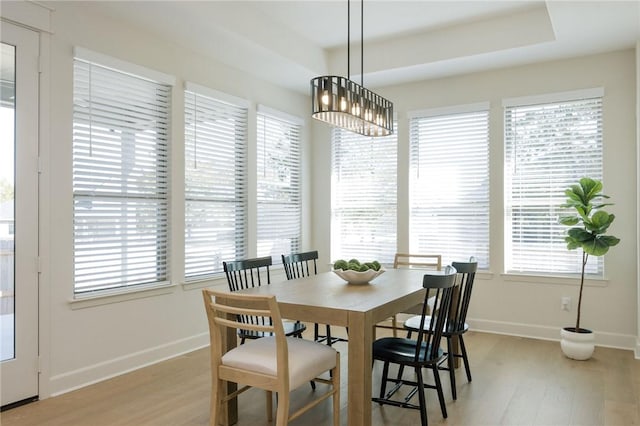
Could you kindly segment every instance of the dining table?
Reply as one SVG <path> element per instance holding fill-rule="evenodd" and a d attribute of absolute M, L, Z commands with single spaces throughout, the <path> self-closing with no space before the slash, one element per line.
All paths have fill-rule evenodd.
<path fill-rule="evenodd" d="M 422 286 L 424 271 L 413 269 L 388 269 L 367 284 L 350 284 L 331 271 L 296 279 L 283 281 L 241 290 L 242 293 L 275 295 L 283 318 L 307 322 L 346 327 L 348 331 L 347 372 L 347 414 L 349 426 L 367 426 L 371 424 L 372 416 L 372 344 L 375 338 L 375 325 L 397 313 L 423 302 L 426 290 Z M 237 400 L 229 404 L 229 424 L 234 424 L 237 420 Z M 226 343 L 230 348 L 237 346 L 237 339 L 234 333 L 228 333 Z M 442 272 L 429 270 L 429 274 L 438 274 Z"/>

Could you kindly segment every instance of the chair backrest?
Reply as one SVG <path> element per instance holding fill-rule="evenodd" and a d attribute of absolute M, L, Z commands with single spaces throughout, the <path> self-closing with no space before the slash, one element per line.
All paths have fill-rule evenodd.
<path fill-rule="evenodd" d="M 232 293 L 203 289 L 203 297 L 209 325 L 210 334 L 211 356 L 212 368 L 217 369 L 222 363 L 221 359 L 228 351 L 226 340 L 228 329 L 243 330 L 248 330 L 273 334 L 276 340 L 277 366 L 277 377 L 284 383 L 289 383 L 288 360 L 288 347 L 281 316 L 275 295 L 256 295 L 237 293 Z M 250 316 L 270 318 L 263 323 L 249 324 L 240 321 L 240 317 L 246 314 Z"/>
<path fill-rule="evenodd" d="M 395 253 L 393 269 L 404 268 L 416 268 L 437 270 L 441 270 L 442 266 L 442 262 L 441 255 L 433 254 L 415 254 Z"/>
<path fill-rule="evenodd" d="M 307 252 L 298 253 L 287 255 L 282 254 L 282 261 L 287 279 L 289 280 L 317 274 L 317 267 L 318 251 L 309 251 Z"/>
<path fill-rule="evenodd" d="M 452 266 L 457 270 L 458 297 L 453 300 L 448 322 L 447 331 L 451 333 L 460 332 L 464 331 L 465 323 L 474 283 L 475 276 L 477 269 L 477 260 L 472 256 L 468 262 L 452 262 Z"/>
<path fill-rule="evenodd" d="M 223 265 L 230 291 L 235 291 L 247 288 L 270 284 L 270 267 L 272 264 L 272 260 L 271 256 L 257 258 L 224 262 Z"/>
<path fill-rule="evenodd" d="M 453 290 L 456 283 L 456 270 L 451 266 L 447 266 L 443 274 L 435 275 L 425 274 L 423 278 L 423 287 L 426 289 L 424 302 L 423 302 L 420 326 L 418 330 L 416 349 L 414 357 L 414 362 L 425 362 L 437 360 L 444 355 L 440 347 L 441 339 L 451 306 Z M 439 309 L 430 316 L 428 315 L 430 309 L 428 301 L 430 298 Z"/>

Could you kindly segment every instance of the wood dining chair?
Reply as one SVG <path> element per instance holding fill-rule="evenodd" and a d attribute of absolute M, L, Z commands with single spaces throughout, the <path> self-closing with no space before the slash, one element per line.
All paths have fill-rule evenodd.
<path fill-rule="evenodd" d="M 270 268 L 272 265 L 272 258 L 269 256 L 264 257 L 223 262 L 223 267 L 228 283 L 229 289 L 233 292 L 244 289 L 258 286 L 270 284 Z M 302 333 L 306 330 L 306 326 L 302 323 L 298 321 L 286 321 L 283 323 L 285 334 L 288 336 L 302 337 Z M 246 339 L 256 339 L 264 337 L 264 333 L 250 328 L 244 329 L 241 328 L 237 331 L 243 345 Z M 246 315 L 241 315 L 240 318 L 242 322 L 249 324 L 264 324 L 265 318 L 256 316 Z"/>
<path fill-rule="evenodd" d="M 452 266 L 457 270 L 457 285 L 447 322 L 443 332 L 447 342 L 447 366 L 440 365 L 439 368 L 449 372 L 452 396 L 455 401 L 457 398 L 457 394 L 455 374 L 455 358 L 462 358 L 465 368 L 468 381 L 472 381 L 468 357 L 463 335 L 469 330 L 469 326 L 466 322 L 466 317 L 472 293 L 477 266 L 477 262 L 473 256 L 469 262 L 452 262 Z M 421 316 L 414 316 L 405 321 L 404 328 L 408 330 L 407 338 L 410 338 L 413 332 L 418 330 L 422 321 Z M 458 340 L 457 345 L 454 344 L 454 339 Z M 426 318 L 425 323 L 429 322 L 429 317 Z M 455 349 L 459 347 L 459 352 Z"/>
<path fill-rule="evenodd" d="M 379 396 L 371 399 L 380 404 L 387 404 L 400 407 L 420 410 L 421 424 L 427 426 L 427 418 L 425 389 L 436 389 L 443 417 L 447 419 L 447 413 L 438 366 L 447 356 L 440 347 L 440 343 L 451 303 L 456 273 L 454 267 L 448 266 L 442 275 L 424 275 L 422 284 L 426 290 L 422 307 L 422 313 L 416 340 L 398 337 L 387 337 L 376 340 L 373 345 L 373 359 L 384 362 Z M 402 372 L 405 366 L 415 372 L 415 378 L 405 379 L 401 373 L 395 378 L 390 377 L 389 370 L 390 364 L 397 364 Z M 433 372 L 434 383 L 425 383 L 423 373 L 424 368 L 429 368 Z M 428 316 L 429 306 L 429 299 L 433 300 L 436 306 L 441 308 L 436 315 Z M 409 386 L 412 390 L 398 398 L 394 398 L 395 393 L 403 386 Z M 419 401 L 419 405 L 409 402 L 417 393 Z M 388 382 L 396 384 L 390 391 L 386 391 Z"/>
<path fill-rule="evenodd" d="M 230 291 L 234 292 L 240 290 L 253 287 L 270 284 L 270 268 L 272 265 L 272 260 L 271 256 L 264 257 L 223 262 L 223 267 L 228 283 Z M 306 325 L 298 321 L 292 321 L 284 320 L 283 327 L 286 336 L 292 336 L 302 338 L 303 331 L 306 331 Z M 244 344 L 246 339 L 258 339 L 266 336 L 264 333 L 247 327 L 246 329 L 238 328 L 238 335 L 241 340 L 241 344 Z M 263 324 L 271 319 L 269 318 L 244 314 L 239 317 L 240 322 L 248 324 Z M 316 390 L 315 382 L 310 381 L 311 389 Z"/>
<path fill-rule="evenodd" d="M 318 251 L 312 251 L 282 255 L 282 262 L 286 274 L 287 280 L 295 279 L 317 274 L 317 269 Z M 314 323 L 314 341 L 323 342 L 330 346 L 337 342 L 345 342 L 348 340 L 331 334 L 331 326 L 325 323 L 325 334 L 321 335 L 319 330 L 320 326 L 318 323 Z"/>
<path fill-rule="evenodd" d="M 394 257 L 393 269 L 404 268 L 434 270 L 440 271 L 442 267 L 442 259 L 440 254 L 416 254 L 396 253 Z M 402 323 L 398 321 L 398 314 L 394 314 L 392 317 L 376 325 L 376 328 L 391 329 L 393 333 L 393 337 L 398 337 L 398 331 L 403 331 Z M 417 305 L 406 310 L 399 314 L 418 315 L 421 313 L 422 305 Z"/>
<path fill-rule="evenodd" d="M 338 426 L 340 422 L 340 354 L 331 347 L 304 339 L 286 337 L 278 305 L 274 295 L 253 295 L 215 291 L 204 289 L 203 296 L 210 330 L 211 376 L 210 425 L 217 426 L 228 417 L 228 402 L 253 386 L 267 391 L 267 417 L 270 422 L 273 418 L 273 391 L 277 396 L 276 426 L 284 426 L 328 398 L 332 397 L 333 409 L 333 425 Z M 329 389 L 290 415 L 290 392 L 310 380 L 330 385 Z M 231 349 L 227 349 L 226 338 L 228 329 L 244 330 L 248 329 L 267 337 L 251 341 Z M 269 318 L 269 321 L 248 324 L 239 320 L 244 315 Z M 229 382 L 244 385 L 227 396 L 224 391 Z M 331 375 L 330 380 L 318 377 L 328 371 Z"/>

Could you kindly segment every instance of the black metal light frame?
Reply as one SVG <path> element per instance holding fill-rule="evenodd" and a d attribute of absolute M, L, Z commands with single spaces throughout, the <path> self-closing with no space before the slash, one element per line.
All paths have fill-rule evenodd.
<path fill-rule="evenodd" d="M 321 76 L 311 79 L 312 117 L 319 120 L 338 127 L 367 136 L 386 136 L 393 133 L 393 103 L 381 96 L 365 88 L 363 82 L 364 71 L 363 66 L 363 6 L 364 0 L 361 0 L 361 85 L 350 79 L 350 0 L 348 0 L 348 41 L 347 45 L 348 67 L 347 78 L 338 76 Z"/>

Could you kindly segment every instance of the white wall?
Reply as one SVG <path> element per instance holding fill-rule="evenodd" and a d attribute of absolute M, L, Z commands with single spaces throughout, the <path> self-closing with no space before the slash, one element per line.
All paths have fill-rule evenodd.
<path fill-rule="evenodd" d="M 398 116 L 399 170 L 398 212 L 398 251 L 408 250 L 408 232 L 407 171 L 409 167 L 407 111 L 488 101 L 491 106 L 490 132 L 491 174 L 491 263 L 489 273 L 481 274 L 474 291 L 469 317 L 475 329 L 558 340 L 560 327 L 574 324 L 579 280 L 509 276 L 503 274 L 503 150 L 502 99 L 598 87 L 604 87 L 604 177 L 605 193 L 611 196 L 615 205 L 610 210 L 617 215 L 610 232 L 623 240 L 605 258 L 606 282 L 589 282 L 584 292 L 581 324 L 596 331 L 596 344 L 629 348 L 635 348 L 637 329 L 637 202 L 638 184 L 636 178 L 636 75 L 634 50 L 629 50 L 594 56 L 525 66 L 389 87 L 378 90 L 380 94 L 393 101 Z M 314 164 L 314 215 L 314 240 L 318 249 L 329 257 L 330 242 L 324 236 L 330 235 L 330 199 L 326 189 L 330 181 L 330 135 L 326 125 L 314 124 L 313 134 Z M 561 296 L 571 296 L 573 301 L 571 313 L 560 310 Z"/>
<path fill-rule="evenodd" d="M 151 34 L 143 33 L 125 24 L 95 16 L 90 3 L 52 2 L 52 35 L 44 37 L 45 83 L 41 153 L 44 163 L 41 193 L 41 252 L 43 264 L 40 286 L 40 347 L 43 364 L 39 397 L 44 398 L 207 344 L 207 329 L 198 285 L 185 287 L 180 281 L 182 219 L 181 202 L 173 202 L 173 287 L 165 291 L 142 293 L 133 298 L 113 298 L 92 303 L 73 303 L 71 152 L 72 102 L 72 50 L 76 45 L 176 76 L 177 84 L 173 92 L 174 108 L 172 118 L 173 200 L 182 200 L 182 82 L 187 80 L 281 110 L 307 119 L 308 98 L 253 79 L 244 73 L 198 55 Z M 407 170 L 408 142 L 406 111 L 489 100 L 492 104 L 492 271 L 479 280 L 470 315 L 476 328 L 556 339 L 560 327 L 572 322 L 573 314 L 560 311 L 560 296 L 575 296 L 578 288 L 572 283 L 510 281 L 501 275 L 502 147 L 500 104 L 502 98 L 601 86 L 605 88 L 605 188 L 615 201 L 616 222 L 611 230 L 623 240 L 606 258 L 608 283 L 587 288 L 583 322 L 598 332 L 598 343 L 632 348 L 636 343 L 637 305 L 636 289 L 637 239 L 637 204 L 635 112 L 636 75 L 633 51 L 623 52 L 386 88 L 380 92 L 394 101 L 399 114 L 400 168 Z M 305 208 L 305 248 L 318 248 L 322 267 L 328 270 L 330 210 L 330 144 L 328 127 L 313 123 L 312 145 L 304 134 L 305 149 L 311 149 L 312 167 L 305 167 L 307 186 L 310 179 L 311 208 Z M 406 176 L 399 176 L 399 218 L 407 219 Z M 408 247 L 407 220 L 399 220 L 399 249 Z"/>
<path fill-rule="evenodd" d="M 41 381 L 41 398 L 56 394 L 208 344 L 208 329 L 199 289 L 206 285 L 227 285 L 225 280 L 193 285 L 182 285 L 183 205 L 183 85 L 186 80 L 251 101 L 250 120 L 255 118 L 255 106 L 260 103 L 307 120 L 308 98 L 257 80 L 244 73 L 202 56 L 154 35 L 141 32 L 125 24 L 94 15 L 94 2 L 53 2 L 50 43 L 50 61 L 46 65 L 50 78 L 49 104 L 50 132 L 42 139 L 50 143 L 43 147 L 44 161 L 42 202 L 49 210 L 43 219 L 42 233 L 46 236 L 42 254 L 45 264 L 41 282 L 42 295 L 41 320 L 41 353 L 45 366 Z M 172 287 L 164 290 L 73 303 L 72 221 L 73 217 L 72 188 L 72 131 L 73 85 L 72 56 L 75 45 L 175 76 L 178 80 L 172 94 L 173 102 L 171 139 L 172 169 Z M 310 138 L 305 130 L 302 136 L 304 151 Z M 249 130 L 249 142 L 255 141 L 255 128 Z"/>

